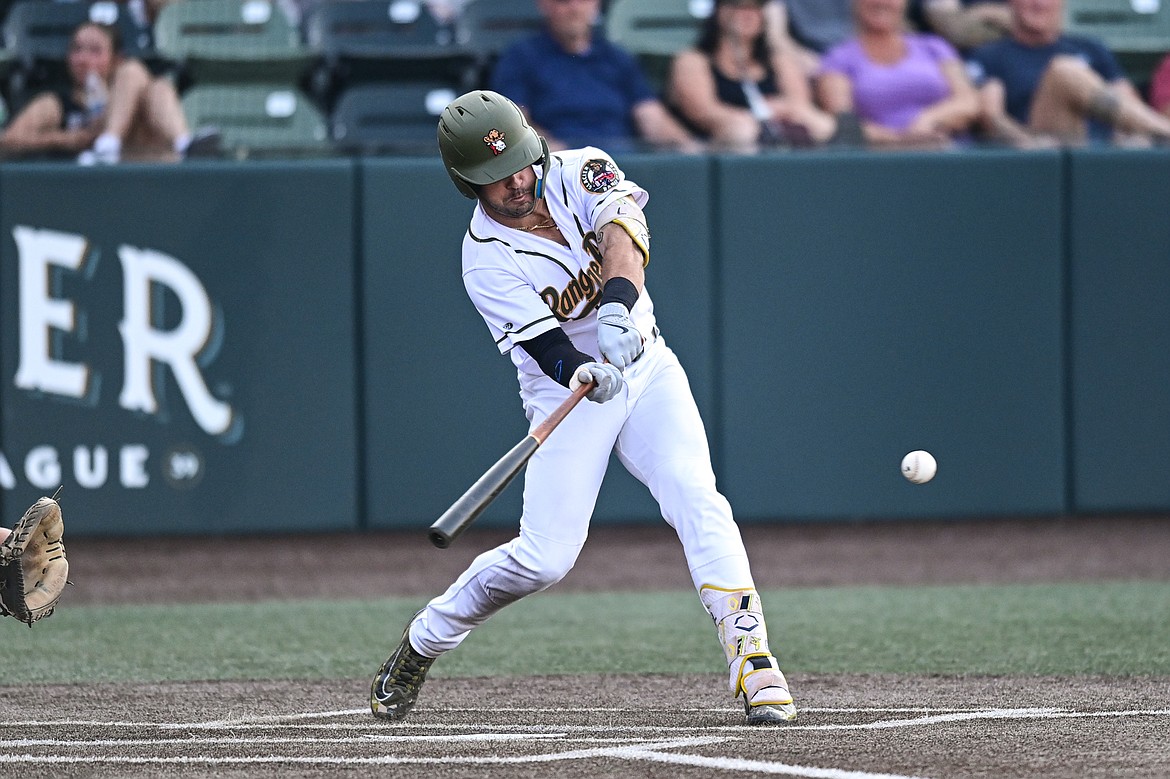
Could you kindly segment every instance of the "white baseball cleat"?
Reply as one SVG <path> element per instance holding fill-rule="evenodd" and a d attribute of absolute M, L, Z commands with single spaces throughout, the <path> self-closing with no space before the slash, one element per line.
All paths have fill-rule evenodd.
<path fill-rule="evenodd" d="M 788 684 L 775 659 L 770 655 L 758 655 L 744 658 L 738 687 L 743 695 L 747 725 L 781 724 L 795 720 L 797 716 L 797 710 L 788 688 Z"/>

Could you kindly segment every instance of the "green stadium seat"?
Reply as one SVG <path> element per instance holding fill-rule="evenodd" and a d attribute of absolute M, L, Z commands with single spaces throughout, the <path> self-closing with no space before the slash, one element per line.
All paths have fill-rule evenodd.
<path fill-rule="evenodd" d="M 468 57 L 455 45 L 453 27 L 438 21 L 420 0 L 347 0 L 322 4 L 312 11 L 304 23 L 306 43 L 321 55 L 312 75 L 312 92 L 325 104 L 331 104 L 335 96 L 345 88 L 364 82 L 427 80 L 442 78 L 460 79 L 470 65 Z"/>
<path fill-rule="evenodd" d="M 1066 0 L 1065 11 L 1065 23 L 1066 33 L 1092 36 L 1103 40 L 1110 49 L 1120 54 L 1135 53 L 1158 53 L 1170 51 L 1170 0 Z"/>
<path fill-rule="evenodd" d="M 365 83 L 352 86 L 341 93 L 331 117 L 332 139 L 337 148 L 353 152 L 374 153 L 388 152 L 425 154 L 431 156 L 437 153 L 436 129 L 439 115 L 444 107 L 458 95 L 458 87 L 452 83 L 433 81 L 429 82 L 401 82 Z"/>
<path fill-rule="evenodd" d="M 178 0 L 163 7 L 154 25 L 155 46 L 159 55 L 177 64 L 185 76 L 194 82 L 232 82 L 237 81 L 294 82 L 304 74 L 317 55 L 301 43 L 299 30 L 276 4 L 267 0 Z"/>
<path fill-rule="evenodd" d="M 329 150 L 328 124 L 323 114 L 300 90 L 285 84 L 246 83 L 222 84 L 194 85 L 182 95 L 182 105 L 191 127 L 215 127 L 220 131 L 225 154 L 238 158 L 279 154 L 287 156 L 315 155 Z"/>
<path fill-rule="evenodd" d="M 608 9 L 605 19 L 605 32 L 610 41 L 639 56 L 651 55 L 669 57 L 695 44 L 704 21 L 712 11 L 712 0 L 615 0 Z"/>
<path fill-rule="evenodd" d="M 661 92 L 667 79 L 671 60 L 678 52 L 695 44 L 704 21 L 713 10 L 713 0 L 615 0 L 605 15 L 605 32 L 608 39 L 636 56 L 655 89 Z"/>

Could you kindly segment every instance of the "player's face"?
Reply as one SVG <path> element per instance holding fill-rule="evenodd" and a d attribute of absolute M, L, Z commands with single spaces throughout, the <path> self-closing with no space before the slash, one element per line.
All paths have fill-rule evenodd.
<path fill-rule="evenodd" d="M 509 177 L 480 187 L 477 195 L 485 208 L 494 215 L 510 218 L 520 218 L 531 214 L 536 206 L 535 188 L 536 176 L 532 167 L 528 166 Z"/>

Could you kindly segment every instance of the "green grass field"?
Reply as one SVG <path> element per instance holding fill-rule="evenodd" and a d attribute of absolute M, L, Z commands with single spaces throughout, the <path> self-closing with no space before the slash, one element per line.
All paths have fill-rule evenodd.
<path fill-rule="evenodd" d="M 1102 584 L 804 588 L 763 592 L 772 645 L 787 673 L 839 673 L 1170 676 L 1170 582 L 1118 582 Z M 69 606 L 67 592 L 62 609 L 30 630 L 9 619 L 1 626 L 7 663 L 0 667 L 0 684 L 245 679 L 313 679 L 360 678 L 371 675 L 396 643 L 406 620 L 423 602 L 419 599 L 277 601 L 248 604 Z M 556 593 L 555 589 L 507 608 L 434 667 L 434 676 L 473 676 L 595 673 L 709 673 L 723 662 L 710 621 L 693 593 Z"/>

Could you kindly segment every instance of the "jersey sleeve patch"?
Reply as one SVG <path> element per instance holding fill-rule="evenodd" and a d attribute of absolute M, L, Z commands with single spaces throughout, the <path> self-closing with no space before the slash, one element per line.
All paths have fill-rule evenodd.
<path fill-rule="evenodd" d="M 580 182 L 585 190 L 593 195 L 601 194 L 611 189 L 621 181 L 622 177 L 621 172 L 613 161 L 601 158 L 593 158 L 586 161 L 581 167 Z"/>

